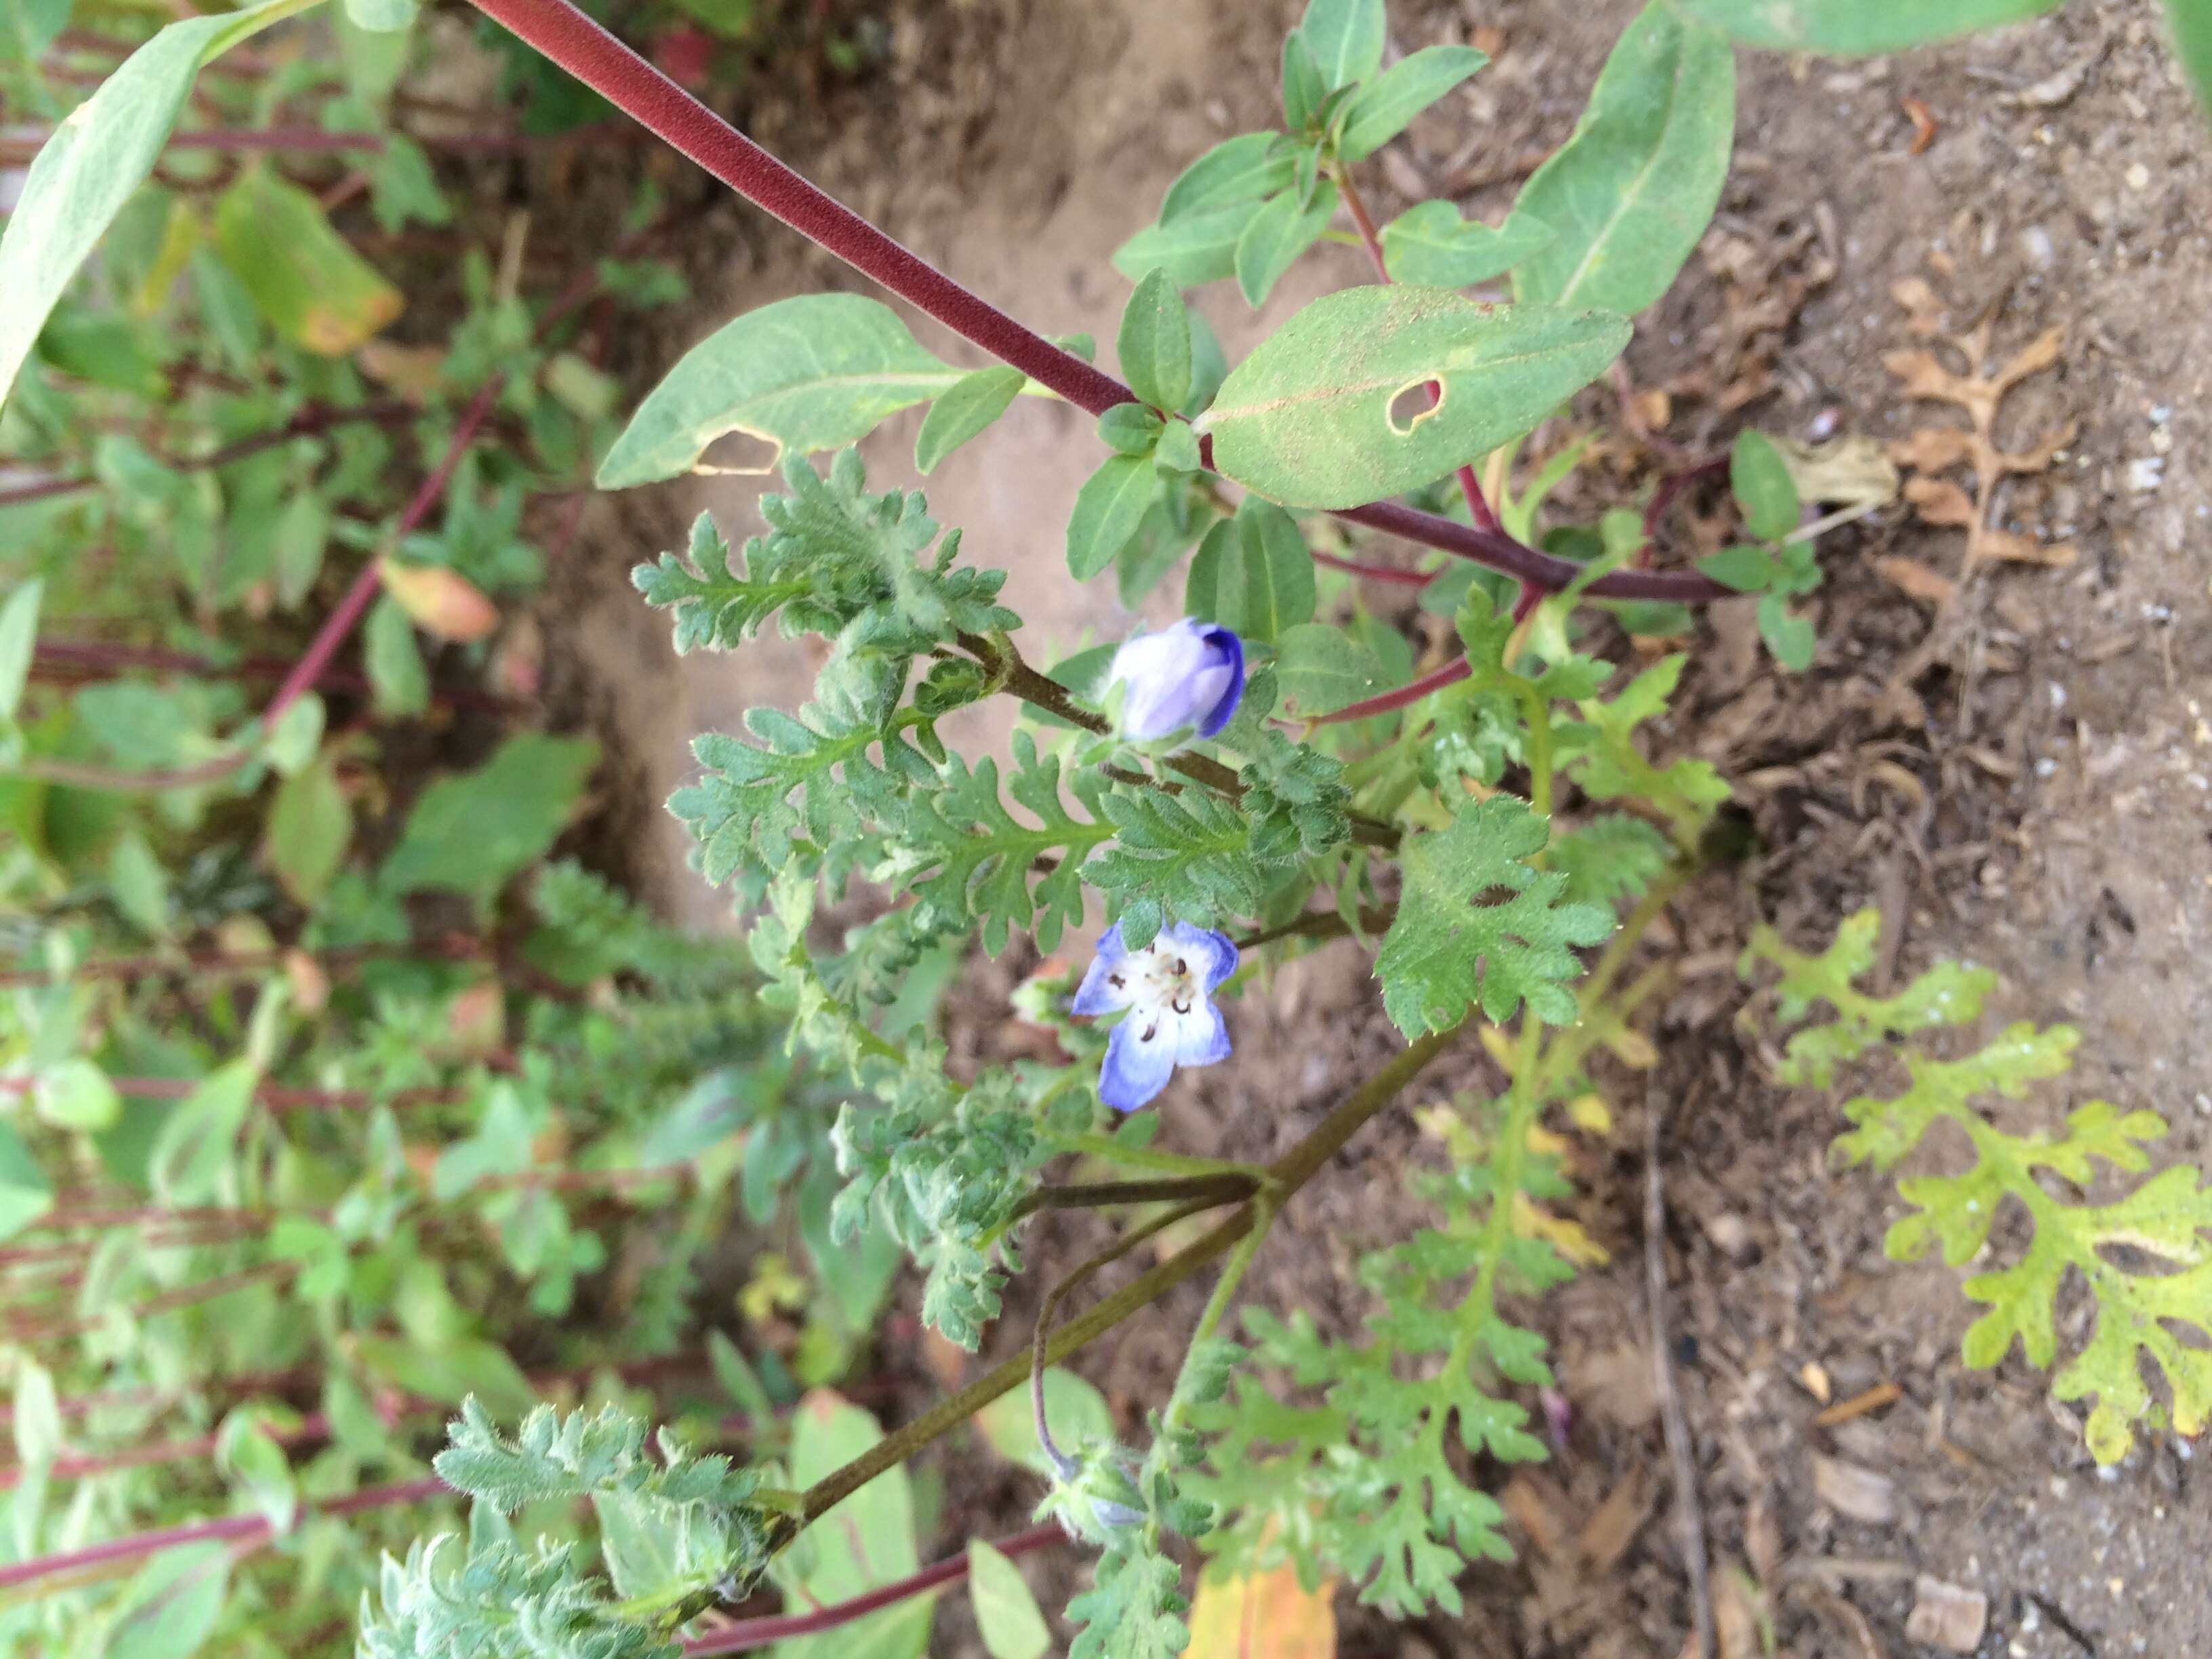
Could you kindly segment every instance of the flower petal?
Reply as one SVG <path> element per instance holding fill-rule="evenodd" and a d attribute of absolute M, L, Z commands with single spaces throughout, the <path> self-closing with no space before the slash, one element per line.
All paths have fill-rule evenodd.
<path fill-rule="evenodd" d="M 1231 1044 L 1221 1011 L 1209 1002 L 1201 1002 L 1188 1015 L 1174 1016 L 1175 1062 L 1177 1066 L 1194 1066 L 1212 1065 L 1230 1056 Z"/>
<path fill-rule="evenodd" d="M 1208 646 L 1225 658 L 1230 672 L 1225 688 L 1198 720 L 1198 735 L 1210 738 L 1218 733 L 1233 716 L 1243 694 L 1245 681 L 1244 653 L 1241 638 L 1230 629 L 1216 625 L 1205 629 Z"/>
<path fill-rule="evenodd" d="M 1121 970 L 1127 956 L 1117 922 L 1100 938 L 1097 951 L 1071 1004 L 1071 1012 L 1079 1016 L 1097 1016 L 1128 1007 L 1133 993 Z M 1114 982 L 1118 977 L 1125 981 L 1118 985 Z"/>
<path fill-rule="evenodd" d="M 1175 1066 L 1170 1035 L 1149 1011 L 1139 1009 L 1113 1029 L 1101 1072 L 1098 1091 L 1102 1102 L 1117 1111 L 1132 1112 L 1149 1103 L 1167 1085 Z"/>
<path fill-rule="evenodd" d="M 1176 942 L 1188 953 L 1201 962 L 1201 981 L 1209 994 L 1228 980 L 1237 970 L 1241 956 L 1234 942 L 1223 932 L 1182 925 L 1182 934 Z"/>

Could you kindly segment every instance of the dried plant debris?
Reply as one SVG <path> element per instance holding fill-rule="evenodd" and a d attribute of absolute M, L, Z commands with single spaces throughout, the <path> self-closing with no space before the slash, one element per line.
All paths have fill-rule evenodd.
<path fill-rule="evenodd" d="M 1984 564 L 1994 560 L 2061 568 L 2075 562 L 2079 550 L 2070 543 L 2049 543 L 1992 525 L 1992 501 L 1998 485 L 2006 477 L 2044 473 L 2077 433 L 2076 423 L 2069 421 L 2021 451 L 2005 450 L 1996 438 L 1996 422 L 2006 397 L 2021 382 L 2057 363 L 2064 334 L 2059 327 L 2047 331 L 1992 374 L 1980 372 L 1990 349 L 1994 323 L 1986 318 L 1962 334 L 1944 333 L 1942 304 L 1925 280 L 1908 276 L 1893 286 L 1893 296 L 1907 313 L 1907 330 L 1917 338 L 1940 340 L 1965 358 L 1966 372 L 1955 374 L 1931 348 L 1885 353 L 1883 362 L 1909 398 L 1952 404 L 1966 413 L 1971 427 L 1927 426 L 1917 428 L 1889 447 L 1890 459 L 1914 474 L 1905 482 L 1902 493 L 1923 523 L 1966 532 L 1965 554 L 1958 577 L 1947 577 L 1916 562 L 1892 556 L 1878 561 L 1877 569 L 1914 599 L 1947 605 Z M 1948 474 L 1963 466 L 1972 472 L 1972 490 Z"/>
<path fill-rule="evenodd" d="M 1701 264 L 1722 285 L 1723 313 L 1699 332 L 1693 367 L 1668 381 L 1666 389 L 1676 398 L 1705 399 L 1725 413 L 1740 409 L 1773 392 L 1784 344 L 1808 300 L 1834 280 L 1838 269 L 1828 209 L 1822 204 L 1811 218 L 1758 236 L 1721 227 L 1710 231 L 1698 248 Z"/>

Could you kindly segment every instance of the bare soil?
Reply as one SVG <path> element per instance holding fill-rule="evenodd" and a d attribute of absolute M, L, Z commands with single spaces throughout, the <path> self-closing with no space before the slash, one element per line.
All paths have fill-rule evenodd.
<path fill-rule="evenodd" d="M 1973 1310 L 1940 1266 L 1888 1262 L 1880 1243 L 1899 1200 L 1881 1178 L 1829 1165 L 1835 1103 L 1769 1083 L 1758 1045 L 1736 1029 L 1733 952 L 1759 919 L 1809 945 L 1857 908 L 1882 906 L 1887 977 L 1963 957 L 2004 975 L 1993 1017 L 2080 1025 L 2075 1076 L 1996 1113 L 2009 1127 L 2051 1126 L 2088 1097 L 2157 1109 L 2175 1126 L 2164 1154 L 2203 1166 L 2212 1150 L 2212 994 L 2197 965 L 2212 929 L 2212 670 L 2203 394 L 2212 368 L 2212 246 L 2197 210 L 2212 187 L 2212 144 L 2169 63 L 2147 0 L 2080 0 L 2045 21 L 1872 67 L 1740 57 L 1738 152 L 1719 224 L 1627 357 L 1633 389 L 1668 392 L 1661 438 L 1695 455 L 1715 453 L 1741 423 L 1803 437 L 1830 428 L 1888 441 L 1956 417 L 1904 397 L 1882 355 L 1929 347 L 1893 290 L 1925 281 L 1944 335 L 1988 321 L 1997 362 L 2059 327 L 2058 360 L 2006 403 L 1999 437 L 2016 449 L 2070 422 L 2079 428 L 2049 469 L 2000 487 L 1996 525 L 2079 550 L 2072 564 L 1985 567 L 1941 609 L 1900 589 L 1896 560 L 1959 579 L 1963 536 L 1896 505 L 1825 541 L 1820 660 L 1801 678 L 1775 674 L 1729 606 L 1709 619 L 1672 741 L 1721 764 L 1759 835 L 1750 862 L 1700 882 L 1665 940 L 1686 981 L 1658 1019 L 1659 1071 L 1601 1079 L 1620 1111 L 1613 1139 L 1578 1153 L 1577 1217 L 1613 1255 L 1531 1314 L 1552 1337 L 1572 1420 L 1560 1455 L 1510 1487 L 1520 1563 L 1470 1575 L 1466 1618 L 1391 1627 L 1341 1602 L 1345 1652 L 1673 1659 L 1690 1628 L 1690 1601 L 1653 1388 L 1644 1218 L 1646 1109 L 1662 1110 L 1666 1302 L 1726 1654 L 1882 1656 L 1944 1651 L 1906 1635 L 1921 1575 L 1986 1595 L 1985 1659 L 2212 1653 L 2212 1481 L 2185 1442 L 2148 1436 L 2121 1468 L 2100 1474 L 2081 1446 L 2077 1419 L 2015 1355 L 1990 1374 L 1964 1370 L 1957 1342 Z M 975 0 L 898 12 L 880 74 L 817 102 L 755 101 L 753 133 L 957 276 L 1048 332 L 1111 333 L 1126 288 L 1106 262 L 1183 164 L 1214 138 L 1273 119 L 1275 57 L 1295 3 L 1110 0 L 1085 7 Z M 625 795 L 655 802 L 684 774 L 690 732 L 732 726 L 752 702 L 796 702 L 811 675 L 799 646 L 676 663 L 621 578 L 703 506 L 737 538 L 754 526 L 745 481 L 720 478 L 639 492 L 594 509 L 555 636 L 613 732 Z M 1630 3 L 1396 6 L 1398 46 L 1479 35 L 1494 63 L 1365 180 L 1379 214 L 1437 190 L 1494 223 L 1524 173 L 1564 137 Z M 1235 1010 L 1236 1060 L 1180 1081 L 1164 1102 L 1163 1145 L 1256 1158 L 1286 1146 L 1396 1046 L 1355 951 L 1340 944 L 1289 965 Z M 1050 640 L 1118 635 L 1129 617 L 1064 573 L 1060 528 L 1098 452 L 1074 410 L 1027 404 L 927 481 L 932 509 L 979 558 L 1012 568 L 1008 598 Z M 1349 1330 L 1362 1312 L 1348 1268 L 1407 1225 L 1399 1174 L 1418 1141 L 1405 1111 L 1374 1126 L 1293 1206 L 1248 1280 L 1253 1298 Z M 626 349 L 645 372 L 738 309 L 859 279 L 736 207 L 697 237 L 698 312 Z M 1079 1362 L 1134 1423 L 1163 1395 L 1195 1290 L 1095 1345 Z M 963 1449 L 942 1461 L 944 1545 L 1018 1524 L 1035 1491 Z M 1364 278 L 1354 250 L 1323 246 L 1256 319 L 1220 288 L 1200 299 L 1234 356 L 1318 292 Z M 683 871 L 681 830 L 646 811 L 634 846 L 672 910 L 727 926 L 726 905 Z M 984 1361 L 1024 1343 L 1036 1285 L 1093 1244 L 1090 1223 L 1064 1218 L 1042 1231 Z M 969 1054 L 1005 1042 L 1005 992 L 1031 963 L 1017 948 L 956 993 L 950 1034 Z M 1417 1100 L 1497 1085 L 1473 1047 L 1424 1079 Z M 912 483 L 910 416 L 870 444 L 873 482 Z M 1822 1430 L 1819 1389 L 1840 1401 L 1881 1382 L 1903 1391 L 1890 1408 Z M 943 1353 L 894 1343 L 918 1403 L 958 1374 Z M 1629 446 L 1601 492 L 1613 504 L 1667 463 Z M 1063 1556 L 1031 1563 L 1048 1606 L 1079 1571 Z M 916 333 L 956 362 L 974 355 L 919 319 Z"/>

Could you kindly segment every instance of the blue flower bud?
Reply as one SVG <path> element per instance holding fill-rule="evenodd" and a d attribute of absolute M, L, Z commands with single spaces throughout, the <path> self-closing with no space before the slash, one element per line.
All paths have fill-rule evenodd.
<path fill-rule="evenodd" d="M 1227 628 L 1184 618 L 1158 632 L 1133 636 L 1120 647 L 1110 666 L 1109 681 L 1123 688 L 1121 717 L 1121 735 L 1134 741 L 1150 741 L 1192 726 L 1201 737 L 1213 737 L 1229 722 L 1242 696 L 1244 684 L 1244 658 L 1241 639 Z"/>

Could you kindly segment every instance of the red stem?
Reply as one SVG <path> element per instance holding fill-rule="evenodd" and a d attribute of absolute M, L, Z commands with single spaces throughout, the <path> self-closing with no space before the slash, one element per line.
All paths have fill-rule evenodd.
<path fill-rule="evenodd" d="M 220 1437 L 217 1432 L 157 1443 L 98 1454 L 82 1454 L 57 1458 L 46 1471 L 50 1480 L 73 1480 L 147 1465 L 187 1462 L 214 1456 Z M 287 1430 L 264 1426 L 261 1431 L 280 1447 L 288 1447 L 329 1437 L 327 1417 L 318 1412 L 303 1418 L 298 1425 Z M 21 1481 L 24 1472 L 21 1467 L 0 1468 L 0 1492 L 14 1489 Z"/>
<path fill-rule="evenodd" d="M 162 975 L 206 977 L 255 973 L 283 965 L 293 953 L 285 950 L 248 952 L 187 952 L 182 956 L 149 955 L 93 960 L 81 963 L 66 975 L 43 969 L 0 971 L 0 988 L 52 983 L 74 979 L 134 979 Z M 416 957 L 457 961 L 488 954 L 487 942 L 465 934 L 449 933 L 433 939 L 392 944 L 371 943 L 332 948 L 308 957 L 319 967 L 336 967 L 364 961 Z M 0 1079 L 0 1087 L 22 1086 L 14 1079 Z"/>
<path fill-rule="evenodd" d="M 0 1589 L 210 1540 L 264 1541 L 271 1534 L 269 1521 L 260 1515 L 236 1515 L 155 1529 L 0 1567 Z M 302 1504 L 302 1512 L 337 1517 L 450 1492 L 443 1481 L 434 1476 L 364 1488 L 335 1498 Z"/>
<path fill-rule="evenodd" d="M 963 1580 L 969 1574 L 969 1559 L 964 1553 L 892 1583 L 806 1613 L 744 1620 L 684 1644 L 685 1656 L 720 1655 L 752 1650 L 781 1641 L 841 1626 L 878 1609 Z M 1048 1522 L 994 1542 L 994 1547 L 1007 1558 L 1016 1558 L 1067 1542 L 1067 1535 L 1057 1522 Z"/>
<path fill-rule="evenodd" d="M 311 404 L 276 428 L 245 438 L 201 456 L 160 457 L 169 471 L 190 472 L 218 469 L 301 436 L 314 435 L 356 421 L 369 421 L 382 424 L 398 424 L 413 417 L 420 411 L 413 404 L 398 400 L 342 408 Z M 0 508 L 94 488 L 99 480 L 88 477 L 50 479 L 0 492 Z"/>
<path fill-rule="evenodd" d="M 740 134 L 568 0 L 471 0 L 478 8 L 744 197 L 946 326 L 1094 416 L 1136 398 L 1127 386 L 1047 340 L 939 272 Z M 1509 538 L 1390 502 L 1336 513 L 1340 519 L 1477 561 L 1556 592 L 1581 574 L 1580 566 L 1524 546 Z M 1587 590 L 1595 597 L 1668 599 L 1692 603 L 1726 596 L 1730 590 L 1695 574 L 1620 571 L 1601 578 Z"/>
<path fill-rule="evenodd" d="M 1656 547 L 1657 536 L 1668 514 L 1678 497 L 1694 483 L 1726 470 L 1729 465 L 1729 456 L 1717 456 L 1664 477 L 1646 507 L 1643 519 L 1643 540 L 1635 560 L 1638 566 L 1648 567 Z"/>
<path fill-rule="evenodd" d="M 1462 656 L 1404 687 L 1362 701 L 1313 720 L 1310 724 L 1318 726 L 1351 721 L 1392 711 L 1410 705 L 1435 692 L 1467 678 L 1471 671 L 1471 659 Z"/>
<path fill-rule="evenodd" d="M 1316 550 L 1312 556 L 1316 563 L 1355 575 L 1382 582 L 1416 588 L 1426 587 L 1434 579 L 1434 574 L 1361 562 Z"/>
<path fill-rule="evenodd" d="M 132 1322 L 219 1298 L 255 1284 L 290 1277 L 300 1270 L 299 1261 L 289 1261 L 268 1262 L 174 1288 L 129 1307 L 125 1311 Z M 29 1322 L 9 1326 L 1 1335 L 12 1343 L 52 1340 L 80 1335 L 101 1328 L 106 1322 L 103 1315 L 45 1322 Z"/>

